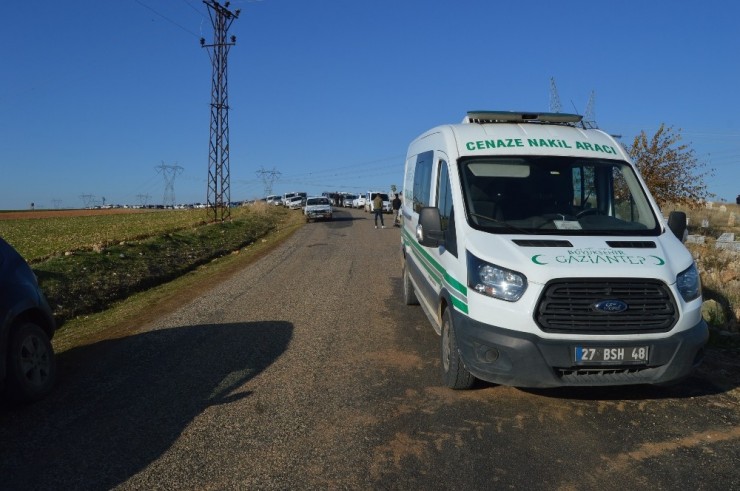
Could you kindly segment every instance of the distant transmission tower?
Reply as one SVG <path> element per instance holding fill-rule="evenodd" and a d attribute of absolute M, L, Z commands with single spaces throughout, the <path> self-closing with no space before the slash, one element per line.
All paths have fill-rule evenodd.
<path fill-rule="evenodd" d="M 582 127 L 590 129 L 594 129 L 598 127 L 595 116 L 595 92 L 596 91 L 592 90 L 583 116 L 582 123 Z"/>
<path fill-rule="evenodd" d="M 94 195 L 90 194 L 83 194 L 79 196 L 81 197 L 80 198 L 83 202 L 83 207 L 87 209 L 92 208 L 95 202 L 96 197 Z"/>
<path fill-rule="evenodd" d="M 175 206 L 175 200 L 174 183 L 176 176 L 183 172 L 184 168 L 178 165 L 167 165 L 162 162 L 159 166 L 155 167 L 158 173 L 162 173 L 165 181 L 165 188 L 163 198 L 163 206 Z"/>
<path fill-rule="evenodd" d="M 266 197 L 272 194 L 272 187 L 274 182 L 278 180 L 281 174 L 280 172 L 273 168 L 272 170 L 268 171 L 261 167 L 256 173 L 263 183 L 265 192 L 264 196 Z"/>
<path fill-rule="evenodd" d="M 236 37 L 231 35 L 230 42 L 227 42 L 227 31 L 235 19 L 239 16 L 240 10 L 228 11 L 229 1 L 222 6 L 216 0 L 204 0 L 203 2 L 208 8 L 209 14 L 214 30 L 214 39 L 213 44 L 207 45 L 204 38 L 200 39 L 201 46 L 207 48 L 212 64 L 212 90 L 210 128 L 209 167 L 207 205 L 214 221 L 219 220 L 223 221 L 230 217 L 230 188 L 229 145 L 227 71 L 227 57 L 231 46 L 235 45 Z"/>
<path fill-rule="evenodd" d="M 143 207 L 147 207 L 148 203 L 148 202 L 151 197 L 149 194 L 137 194 L 136 196 L 139 201 L 140 205 Z"/>
<path fill-rule="evenodd" d="M 549 104 L 551 113 L 559 113 L 561 110 L 561 104 L 554 77 L 551 77 L 550 82 L 550 100 Z"/>

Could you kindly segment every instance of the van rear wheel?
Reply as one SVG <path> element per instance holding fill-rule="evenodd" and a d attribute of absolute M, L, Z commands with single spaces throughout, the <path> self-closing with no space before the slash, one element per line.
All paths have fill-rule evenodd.
<path fill-rule="evenodd" d="M 443 379 L 446 386 L 455 390 L 470 389 L 474 384 L 476 379 L 466 368 L 460 355 L 456 339 L 451 315 L 449 309 L 445 309 L 443 316 L 443 321 L 441 333 L 441 348 Z"/>

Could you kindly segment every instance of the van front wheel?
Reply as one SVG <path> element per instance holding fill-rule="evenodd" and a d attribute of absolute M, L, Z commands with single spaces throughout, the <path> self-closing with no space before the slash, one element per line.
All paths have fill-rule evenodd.
<path fill-rule="evenodd" d="M 449 309 L 445 309 L 443 316 L 443 321 L 441 333 L 441 348 L 443 379 L 446 386 L 450 388 L 458 390 L 463 389 L 470 389 L 475 382 L 475 377 L 466 369 L 460 354 L 456 339 L 451 315 Z"/>

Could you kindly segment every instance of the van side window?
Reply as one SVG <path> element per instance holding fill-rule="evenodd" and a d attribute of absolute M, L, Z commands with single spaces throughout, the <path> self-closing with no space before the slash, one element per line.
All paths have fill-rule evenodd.
<path fill-rule="evenodd" d="M 431 175 L 432 173 L 433 155 L 433 151 L 429 151 L 418 155 L 414 174 L 413 197 L 413 208 L 416 213 L 419 213 L 422 207 L 430 206 Z"/>
<path fill-rule="evenodd" d="M 454 220 L 454 213 L 452 201 L 452 194 L 447 164 L 443 159 L 439 163 L 439 167 L 437 187 L 437 207 L 440 213 L 442 230 L 445 234 L 445 247 L 447 251 L 457 257 L 457 249 L 456 232 Z"/>

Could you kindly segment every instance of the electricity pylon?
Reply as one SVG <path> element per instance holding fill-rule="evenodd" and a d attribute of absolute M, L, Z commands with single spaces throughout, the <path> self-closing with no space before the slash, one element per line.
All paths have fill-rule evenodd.
<path fill-rule="evenodd" d="M 559 113 L 561 110 L 561 104 L 554 77 L 551 77 L 550 82 L 550 94 L 549 111 L 552 113 Z"/>
<path fill-rule="evenodd" d="M 148 203 L 148 200 L 152 197 L 148 194 L 137 194 L 136 196 L 139 201 L 140 205 L 143 207 L 147 207 Z"/>
<path fill-rule="evenodd" d="M 83 194 L 79 196 L 81 197 L 80 198 L 83 202 L 83 207 L 87 209 L 89 209 L 93 207 L 95 200 L 95 196 L 91 194 Z"/>
<path fill-rule="evenodd" d="M 237 8 L 233 13 L 228 10 L 228 0 L 222 7 L 216 0 L 204 0 L 203 2 L 208 8 L 209 15 L 214 29 L 214 42 L 207 45 L 204 38 L 200 39 L 201 46 L 207 48 L 212 64 L 212 90 L 210 128 L 209 167 L 207 202 L 207 206 L 214 221 L 219 220 L 223 221 L 230 217 L 230 183 L 229 148 L 227 62 L 227 56 L 231 46 L 235 45 L 236 37 L 232 36 L 227 42 L 227 31 L 240 12 Z"/>
<path fill-rule="evenodd" d="M 272 195 L 272 187 L 274 182 L 278 180 L 281 174 L 280 172 L 273 168 L 271 171 L 266 170 L 261 166 L 260 170 L 256 171 L 257 174 L 263 182 L 265 192 L 264 196 L 266 197 Z"/>
<path fill-rule="evenodd" d="M 596 91 L 592 90 L 584 114 L 582 121 L 582 127 L 590 129 L 594 129 L 598 127 L 595 116 L 595 92 Z"/>
<path fill-rule="evenodd" d="M 157 172 L 163 174 L 165 182 L 165 186 L 163 198 L 163 206 L 170 206 L 174 207 L 175 201 L 174 183 L 176 176 L 183 172 L 184 168 L 178 165 L 167 165 L 163 162 L 155 168 Z"/>

